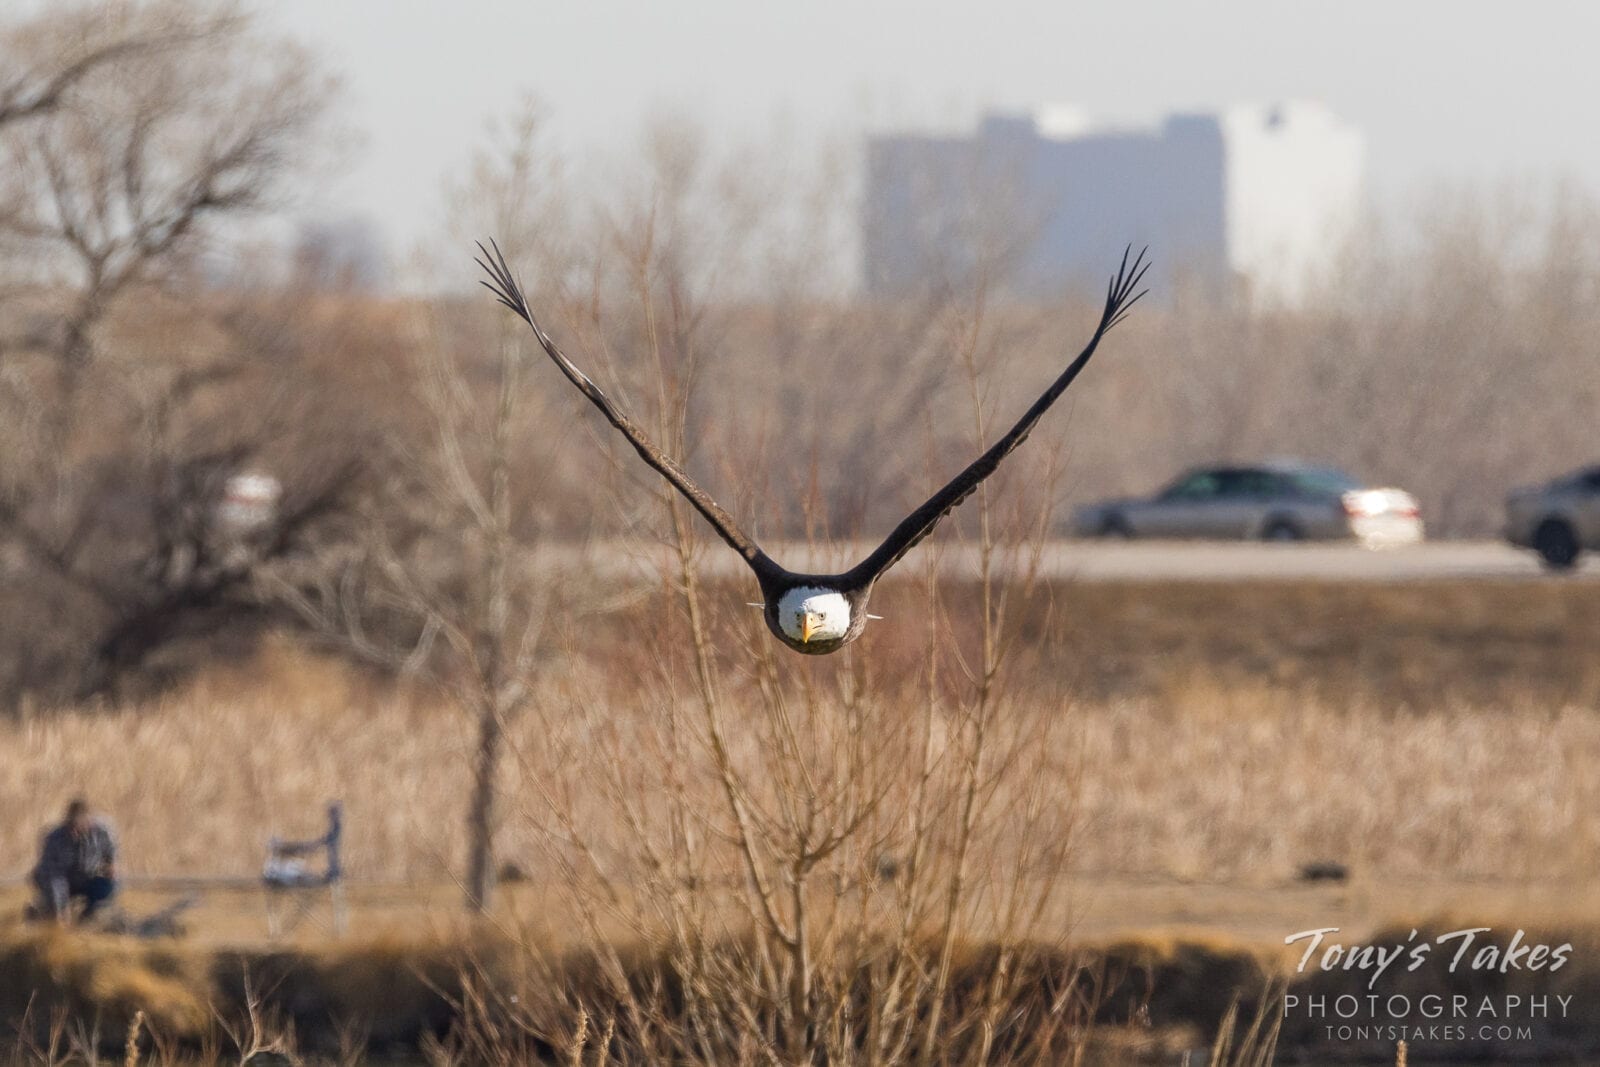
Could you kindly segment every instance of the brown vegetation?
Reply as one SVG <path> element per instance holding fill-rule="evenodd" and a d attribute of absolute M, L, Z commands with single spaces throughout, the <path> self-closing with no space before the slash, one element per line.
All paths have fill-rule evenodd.
<path fill-rule="evenodd" d="M 130 945 L 55 933 L 0 940 L 0 1017 L 13 1033 L 10 1055 L 19 1063 L 91 1062 L 105 1050 L 122 1048 L 155 1064 L 212 1063 L 264 1053 L 293 1062 L 354 1064 L 374 1055 L 443 1064 L 582 1063 L 654 1064 L 673 1054 L 690 1034 L 724 1064 L 773 1063 L 770 1044 L 729 1044 L 712 1019 L 696 1014 L 687 978 L 664 942 L 635 944 L 613 955 L 506 941 L 496 936 L 370 941 L 317 949 L 198 951 L 175 945 Z M 940 1049 L 935 1062 L 956 1065 L 983 1062 L 985 1049 L 1001 1062 L 1047 1064 L 1167 1059 L 1211 1047 L 1214 1063 L 1264 1064 L 1277 1055 L 1378 1063 L 1396 1054 L 1392 1039 L 1333 1040 L 1303 1006 L 1310 997 L 1367 996 L 1363 974 L 1311 967 L 1301 972 L 1281 949 L 1212 939 L 1141 937 L 1087 944 L 1070 951 L 1051 944 L 1031 944 L 1018 953 L 1012 996 L 993 1031 L 976 1028 Z M 1382 997 L 1467 996 L 1472 1007 L 1514 996 L 1568 997 L 1577 1010 L 1530 1017 L 1527 1038 L 1484 1037 L 1475 1023 L 1461 1039 L 1411 1040 L 1413 1055 L 1432 1058 L 1581 1057 L 1600 1049 L 1592 1003 L 1600 984 L 1593 961 L 1597 935 L 1592 926 L 1526 930 L 1529 942 L 1572 945 L 1572 962 L 1553 974 L 1468 970 L 1387 974 L 1377 988 Z M 957 953 L 951 984 L 951 1010 L 972 1012 L 998 965 L 997 947 L 974 942 Z M 868 947 L 852 969 L 852 1002 L 863 1009 L 883 995 Z M 706 948 L 735 968 L 750 963 L 751 942 L 737 938 Z M 1432 920 L 1415 927 L 1422 940 L 1489 922 Z M 871 1035 L 839 1020 L 851 1043 L 844 1051 L 864 1058 Z M 1393 1022 L 1438 1030 L 1437 1021 L 1416 1011 L 1398 1013 Z M 1405 942 L 1413 927 L 1374 931 L 1376 943 Z M 918 946 L 930 963 L 937 946 Z"/>
<path fill-rule="evenodd" d="M 129 1036 L 159 1064 L 176 1054 L 200 1052 L 200 1062 L 253 1051 L 351 1061 L 371 1052 L 425 1054 L 430 1062 L 474 1064 L 548 1062 L 656 1063 L 677 1051 L 688 1036 L 725 1064 L 773 1062 L 769 1042 L 731 1043 L 716 1021 L 698 1014 L 679 961 L 661 945 L 640 944 L 603 957 L 580 950 L 544 951 L 490 937 L 458 940 L 373 942 L 327 949 L 196 953 L 177 946 L 128 946 L 54 933 L 5 941 L 0 950 L 0 1018 L 11 1025 L 18 1062 L 87 1059 Z M 998 1032 L 975 1031 L 937 1053 L 939 1063 L 980 1063 L 979 1047 L 987 1042 L 1004 1062 L 1061 1063 L 1084 1056 L 1096 1027 L 1125 1028 L 1114 1037 L 1122 1050 L 1202 1043 L 1224 1019 L 1232 987 L 1266 988 L 1265 958 L 1245 948 L 1196 943 L 1129 942 L 1077 953 L 1036 945 L 1021 955 L 1022 975 Z M 953 1010 L 970 1011 L 994 976 L 996 950 L 975 945 L 960 952 L 951 981 Z M 883 995 L 868 948 L 852 971 L 858 1011 Z M 753 964 L 754 944 L 737 938 L 706 949 L 735 969 Z M 847 1017 L 836 1021 L 860 1054 L 869 1038 Z M 925 964 L 936 956 L 937 946 L 924 945 Z"/>
<path fill-rule="evenodd" d="M 1594 679 L 1583 587 L 1488 583 L 1419 584 L 1405 590 L 1250 583 L 1221 589 L 1084 584 L 1040 595 L 1056 603 L 1044 638 L 1029 637 L 1025 664 L 1012 671 L 1012 729 L 1037 730 L 1059 778 L 1054 804 L 1075 822 L 1072 864 L 1080 869 L 1205 877 L 1287 877 L 1303 862 L 1333 858 L 1385 876 L 1553 878 L 1583 873 L 1600 847 L 1600 801 L 1584 768 L 1600 759 L 1600 732 L 1593 720 Z M 461 778 L 472 743 L 467 723 L 438 697 L 389 684 L 278 642 L 254 661 L 211 673 L 175 694 L 126 708 L 41 714 L 0 725 L 0 804 L 16 815 L 0 828 L 1 868 L 19 874 L 32 851 L 32 836 L 67 795 L 88 783 L 125 831 L 130 871 L 149 874 L 252 874 L 266 835 L 301 836 L 334 791 L 351 809 L 350 865 L 358 877 L 431 882 L 460 861 Z M 505 780 L 521 801 L 504 838 L 505 858 L 540 877 L 547 874 L 526 792 L 534 783 L 592 793 L 605 736 L 634 737 L 657 717 L 636 687 L 651 654 L 634 640 L 633 616 L 662 617 L 670 608 L 645 601 L 571 631 L 572 650 L 540 658 L 536 708 L 511 730 L 520 765 Z M 913 666 L 915 635 L 905 633 L 917 593 L 905 583 L 886 588 L 889 619 L 864 640 L 886 683 Z M 871 734 L 889 744 L 907 736 L 915 705 L 899 696 L 872 711 Z M 626 741 L 616 748 L 633 775 L 656 761 L 653 749 Z M 734 706 L 738 735 L 756 728 L 756 711 Z M 952 590 L 952 605 L 973 603 Z"/>

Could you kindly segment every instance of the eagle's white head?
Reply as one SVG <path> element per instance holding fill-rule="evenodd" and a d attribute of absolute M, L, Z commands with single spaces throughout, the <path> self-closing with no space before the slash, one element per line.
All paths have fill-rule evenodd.
<path fill-rule="evenodd" d="M 796 587 L 783 594 L 777 605 L 777 620 L 784 633 L 793 639 L 802 643 L 843 639 L 848 631 L 851 619 L 850 604 L 843 595 L 836 591 L 812 587 Z"/>

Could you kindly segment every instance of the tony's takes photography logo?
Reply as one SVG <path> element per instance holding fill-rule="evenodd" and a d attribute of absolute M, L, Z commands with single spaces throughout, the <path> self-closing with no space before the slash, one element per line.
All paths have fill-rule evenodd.
<path fill-rule="evenodd" d="M 1426 934 L 1413 927 L 1405 938 L 1363 944 L 1340 941 L 1338 927 L 1319 927 L 1287 935 L 1285 945 L 1304 945 L 1295 968 L 1300 977 L 1284 996 L 1284 1020 L 1304 1024 L 1312 1035 L 1331 1041 L 1490 1042 L 1535 1041 L 1548 1031 L 1552 1021 L 1568 1019 L 1575 1009 L 1573 994 L 1550 989 L 1546 979 L 1568 965 L 1574 946 L 1569 942 L 1553 945 L 1535 940 L 1519 928 L 1506 940 L 1489 927 L 1471 927 Z"/>

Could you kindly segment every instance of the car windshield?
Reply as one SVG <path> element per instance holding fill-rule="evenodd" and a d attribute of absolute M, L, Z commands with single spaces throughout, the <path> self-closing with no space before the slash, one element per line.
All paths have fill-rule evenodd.
<path fill-rule="evenodd" d="M 1169 485 L 1157 495 L 1160 500 L 1188 500 L 1243 496 L 1266 496 L 1289 493 L 1300 493 L 1316 495 L 1336 495 L 1359 488 L 1359 483 L 1342 472 L 1329 468 L 1214 468 L 1188 472 Z"/>
<path fill-rule="evenodd" d="M 1169 485 L 1158 494 L 1158 499 L 1194 499 L 1214 497 L 1220 492 L 1221 480 L 1217 471 L 1210 470 L 1188 472 Z"/>
<path fill-rule="evenodd" d="M 1600 467 L 1589 467 L 1565 475 L 1551 483 L 1551 488 L 1558 489 L 1577 489 L 1600 490 Z"/>
<path fill-rule="evenodd" d="M 1261 497 L 1281 494 L 1286 489 L 1283 477 L 1275 471 L 1251 468 L 1231 471 L 1225 479 L 1223 489 L 1224 495 L 1233 496 Z"/>

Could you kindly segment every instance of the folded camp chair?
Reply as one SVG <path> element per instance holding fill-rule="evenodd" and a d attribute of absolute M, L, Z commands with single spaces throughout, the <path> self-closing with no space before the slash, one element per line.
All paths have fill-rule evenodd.
<path fill-rule="evenodd" d="M 314 840 L 286 841 L 275 837 L 270 840 L 262 877 L 266 898 L 268 934 L 274 940 L 293 931 L 315 908 L 325 889 L 328 895 L 332 933 L 342 937 L 347 924 L 340 851 L 342 828 L 342 805 L 334 801 L 327 808 L 328 827 L 326 833 Z M 325 863 L 320 870 L 307 861 L 321 853 L 325 855 Z"/>

